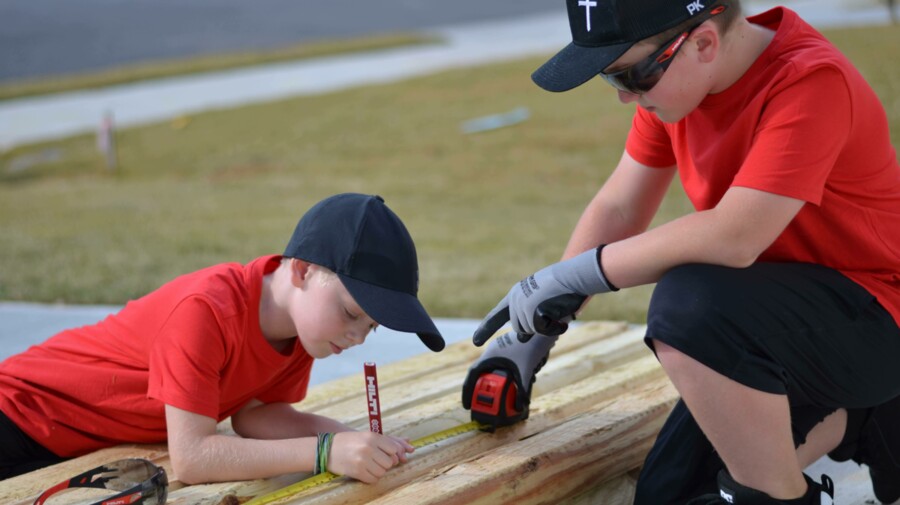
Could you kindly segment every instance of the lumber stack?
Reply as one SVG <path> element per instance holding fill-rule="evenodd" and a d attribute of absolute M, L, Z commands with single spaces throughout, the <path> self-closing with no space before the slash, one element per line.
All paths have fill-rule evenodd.
<path fill-rule="evenodd" d="M 407 463 L 394 468 L 374 486 L 341 477 L 272 503 L 335 504 L 429 504 L 630 503 L 634 487 L 634 470 L 638 468 L 677 396 L 651 352 L 642 344 L 644 329 L 617 322 L 584 323 L 560 338 L 535 385 L 529 419 L 493 433 L 470 431 L 418 448 Z M 469 367 L 482 350 L 462 341 L 436 354 L 430 353 L 378 368 L 384 431 L 414 440 L 470 422 L 469 412 L 461 408 L 461 386 Z M 293 474 L 271 479 L 186 486 L 174 475 L 164 445 L 135 445 L 110 448 L 0 483 L 0 504 L 31 504 L 40 492 L 51 485 L 100 464 L 125 457 L 144 457 L 166 468 L 171 480 L 168 504 L 240 504 L 310 477 L 306 474 Z M 313 387 L 298 409 L 332 417 L 358 429 L 366 429 L 368 419 L 362 374 Z M 72 490 L 56 498 L 55 503 L 87 503 L 98 494 L 93 490 Z M 230 425 L 223 421 L 218 430 L 230 433 Z"/>

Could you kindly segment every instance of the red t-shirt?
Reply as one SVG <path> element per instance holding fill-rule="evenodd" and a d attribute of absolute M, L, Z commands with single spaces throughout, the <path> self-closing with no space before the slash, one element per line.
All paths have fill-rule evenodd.
<path fill-rule="evenodd" d="M 723 92 L 708 96 L 697 109 L 675 124 L 666 124 L 639 106 L 625 148 L 639 163 L 656 167 L 677 166 L 685 190 L 697 211 L 715 207 L 730 186 L 741 186 L 808 201 L 776 241 L 761 256 L 760 261 L 816 263 L 834 268 L 868 289 L 900 323 L 900 166 L 890 141 L 889 127 L 882 104 L 857 70 L 831 43 L 789 9 L 777 8 L 753 17 L 749 21 L 777 31 L 772 42 L 742 78 Z"/>
<path fill-rule="evenodd" d="M 61 332 L 45 342 L 0 363 L 0 410 L 32 438 L 56 454 L 67 458 L 116 444 L 161 442 L 167 438 L 164 408 L 165 404 L 222 421 L 254 398 L 266 402 L 298 402 L 305 397 L 313 361 L 296 339 L 283 356 L 266 341 L 259 326 L 259 306 L 263 276 L 277 269 L 281 256 L 266 256 L 245 265 L 233 263 L 218 265 L 176 278 L 150 294 L 127 304 L 121 311 L 96 324 Z"/>

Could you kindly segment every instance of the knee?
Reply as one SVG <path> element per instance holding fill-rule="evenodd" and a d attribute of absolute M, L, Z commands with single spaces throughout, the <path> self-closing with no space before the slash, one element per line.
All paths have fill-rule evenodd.
<path fill-rule="evenodd" d="M 721 315 L 723 297 L 733 296 L 733 290 L 716 289 L 722 284 L 713 281 L 722 275 L 723 268 L 711 265 L 691 264 L 673 268 L 660 279 L 652 295 L 648 311 L 648 324 L 651 334 L 656 331 L 668 334 L 674 333 L 683 334 L 704 334 L 715 318 Z"/>

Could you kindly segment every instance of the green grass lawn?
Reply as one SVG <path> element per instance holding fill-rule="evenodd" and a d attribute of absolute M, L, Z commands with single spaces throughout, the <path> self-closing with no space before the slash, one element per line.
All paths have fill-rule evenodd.
<path fill-rule="evenodd" d="M 324 196 L 346 191 L 377 193 L 404 219 L 417 243 L 420 257 L 421 297 L 433 316 L 481 318 L 518 279 L 558 258 L 581 211 L 619 159 L 633 108 L 618 104 L 614 91 L 597 81 L 565 94 L 546 93 L 532 84 L 529 75 L 545 58 L 498 65 L 450 71 L 423 78 L 192 116 L 186 126 L 169 122 L 118 132 L 120 170 L 108 174 L 90 135 L 16 149 L 0 155 L 0 294 L 1 300 L 119 304 L 151 290 L 179 274 L 222 261 L 247 261 L 259 255 L 281 252 L 299 216 Z M 900 46 L 900 28 L 867 28 L 827 32 L 861 69 L 884 102 L 890 118 L 895 146 L 900 145 Z M 597 297 L 583 317 L 643 322 L 650 286 Z M 508 111 L 523 105 L 531 110 L 530 120 L 512 127 L 473 135 L 461 134 L 460 122 L 483 115 Z M 668 220 L 692 210 L 678 187 L 673 187 L 656 222 Z M 42 153 L 57 154 L 25 170 L 12 170 L 13 160 Z"/>

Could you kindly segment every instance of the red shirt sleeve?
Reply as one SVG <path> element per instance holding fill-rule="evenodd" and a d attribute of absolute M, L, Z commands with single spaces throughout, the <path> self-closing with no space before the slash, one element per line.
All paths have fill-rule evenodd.
<path fill-rule="evenodd" d="M 751 148 L 733 184 L 803 200 L 817 205 L 821 203 L 826 181 L 847 141 L 851 127 L 851 107 L 848 86 L 841 73 L 831 67 L 823 66 L 772 95 L 763 113 Z"/>
<path fill-rule="evenodd" d="M 238 312 L 234 313 L 215 309 L 211 301 L 199 296 L 193 296 L 185 299 L 175 308 L 161 329 L 150 351 L 148 397 L 160 400 L 165 404 L 219 420 L 227 418 L 254 398 L 266 403 L 278 402 L 297 403 L 305 397 L 313 360 L 296 340 L 287 355 L 278 354 L 266 341 L 259 331 L 257 319 L 249 321 Z"/>
<path fill-rule="evenodd" d="M 150 352 L 148 397 L 159 399 L 164 403 L 184 410 L 218 419 L 220 398 L 220 372 L 228 354 L 224 337 L 213 310 L 201 297 L 188 297 L 174 309 L 155 340 Z"/>

